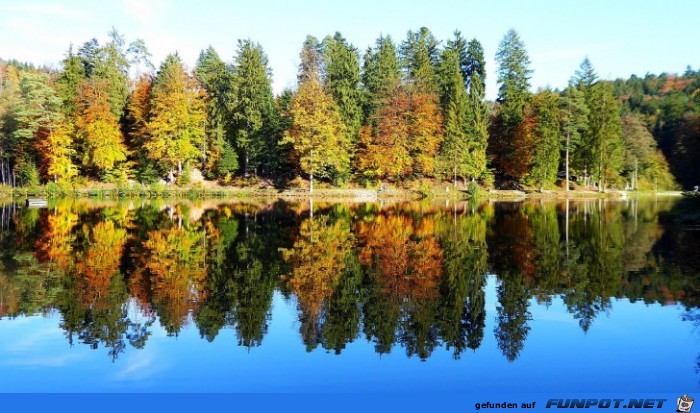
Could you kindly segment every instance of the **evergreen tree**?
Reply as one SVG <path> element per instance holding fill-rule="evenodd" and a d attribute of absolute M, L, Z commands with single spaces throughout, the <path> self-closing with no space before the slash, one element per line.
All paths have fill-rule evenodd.
<path fill-rule="evenodd" d="M 64 113 L 70 117 L 75 113 L 76 106 L 75 101 L 79 92 L 80 86 L 85 78 L 85 70 L 81 61 L 80 57 L 73 52 L 73 45 L 71 45 L 68 50 L 65 58 L 62 63 L 63 69 L 58 76 L 56 83 L 56 92 L 63 102 Z"/>
<path fill-rule="evenodd" d="M 529 164 L 530 152 L 532 146 L 522 128 L 525 115 L 525 109 L 530 101 L 529 80 L 532 72 L 529 67 L 530 63 L 524 44 L 517 33 L 511 29 L 507 33 L 499 45 L 497 53 L 499 91 L 497 101 L 499 105 L 493 127 L 489 149 L 494 157 L 494 165 L 501 174 L 517 179 L 523 178 L 528 171 L 526 165 Z"/>
<path fill-rule="evenodd" d="M 60 110 L 62 101 L 48 84 L 48 76 L 44 74 L 35 74 L 23 71 L 20 78 L 19 89 L 19 98 L 13 111 L 16 123 L 16 128 L 13 133 L 15 164 L 15 172 L 19 185 L 37 185 L 39 176 L 37 167 L 38 161 L 36 147 L 36 138 L 40 135 L 49 135 L 64 118 Z"/>
<path fill-rule="evenodd" d="M 267 58 L 261 46 L 249 40 L 239 40 L 238 51 L 234 65 L 234 77 L 236 85 L 237 98 L 232 114 L 232 127 L 235 133 L 236 145 L 241 153 L 243 162 L 243 173 L 247 176 L 251 170 L 257 174 L 259 166 L 269 160 L 272 146 L 275 142 L 267 140 L 264 131 L 264 126 L 269 120 L 274 109 L 274 100 L 271 87 L 271 76 Z"/>
<path fill-rule="evenodd" d="M 569 192 L 570 166 L 573 158 L 578 159 L 582 143 L 581 137 L 583 132 L 588 128 L 587 122 L 589 110 L 582 92 L 576 87 L 570 85 L 564 91 L 561 96 L 560 103 L 562 138 L 562 145 L 564 152 L 566 192 Z M 579 164 L 574 161 L 574 165 Z"/>
<path fill-rule="evenodd" d="M 484 177 L 488 174 L 486 154 L 489 137 L 489 112 L 485 102 L 485 84 L 486 76 L 485 61 L 482 47 L 478 40 L 474 39 L 469 42 L 466 52 L 466 60 L 462 65 L 464 77 L 466 74 L 466 84 L 468 88 L 467 117 L 468 126 L 467 131 L 470 151 L 469 152 L 471 170 L 470 176 L 474 178 Z"/>
<path fill-rule="evenodd" d="M 122 118 L 129 94 L 129 81 L 128 74 L 130 65 L 126 54 L 124 37 L 113 28 L 108 35 L 110 39 L 104 46 L 98 49 L 98 58 L 92 74 L 87 77 L 94 77 L 108 81 L 109 104 L 113 115 L 119 120 Z"/>
<path fill-rule="evenodd" d="M 359 57 L 357 49 L 346 41 L 338 31 L 334 36 L 325 38 L 322 47 L 323 52 L 322 56 L 324 69 L 324 84 L 327 91 L 333 98 L 337 104 L 351 142 L 356 141 L 362 118 L 361 97 L 359 86 L 360 82 L 360 74 Z"/>
<path fill-rule="evenodd" d="M 592 171 L 597 177 L 599 191 L 604 192 L 607 185 L 618 177 L 622 161 L 622 153 L 624 144 L 622 140 L 622 126 L 620 116 L 620 105 L 613 95 L 612 84 L 608 82 L 597 82 L 591 89 L 588 105 L 591 111 L 589 117 L 589 141 L 591 152 L 590 158 Z"/>
<path fill-rule="evenodd" d="M 559 109 L 560 105 L 559 96 L 550 90 L 547 89 L 534 96 L 533 103 L 533 113 L 535 120 L 534 135 L 535 133 L 535 147 L 533 155 L 533 159 L 529 175 L 530 179 L 541 189 L 545 186 L 553 185 L 555 183 L 560 159 L 560 139 L 561 128 L 560 121 L 561 115 Z"/>
<path fill-rule="evenodd" d="M 409 79 L 417 84 L 421 88 L 426 88 L 430 91 L 434 92 L 438 92 L 438 85 L 436 73 L 436 69 L 438 62 L 438 42 L 428 28 L 422 27 L 416 32 L 408 31 L 407 38 L 401 45 L 400 50 L 402 65 Z"/>
<path fill-rule="evenodd" d="M 227 128 L 228 119 L 236 100 L 233 73 L 221 59 L 214 48 L 210 46 L 201 52 L 194 71 L 194 75 L 207 92 L 206 110 L 207 114 L 206 137 L 206 144 L 204 168 L 205 173 L 211 178 L 224 176 L 231 172 L 230 167 L 235 164 L 237 169 L 238 164 L 237 155 L 233 149 L 234 138 L 227 133 Z M 219 168 L 219 164 L 223 159 L 224 152 L 226 152 L 226 167 Z"/>
<path fill-rule="evenodd" d="M 453 179 L 453 184 L 456 188 L 458 175 L 466 179 L 469 167 L 469 145 L 467 132 L 468 122 L 468 99 L 465 87 L 464 78 L 460 69 L 460 50 L 454 46 L 458 46 L 452 41 L 441 54 L 438 70 L 438 76 L 440 83 L 442 110 L 444 115 L 444 129 L 445 135 L 439 153 L 439 168 L 442 175 Z"/>
<path fill-rule="evenodd" d="M 308 35 L 304 42 L 300 54 L 301 62 L 299 66 L 299 72 L 297 78 L 299 85 L 313 78 L 317 78 L 317 81 L 322 81 L 319 77 L 322 71 L 321 44 L 316 37 Z"/>
<path fill-rule="evenodd" d="M 400 67 L 395 45 L 389 36 L 383 37 L 377 38 L 374 50 L 368 49 L 365 54 L 364 59 L 362 76 L 363 92 L 363 112 L 364 120 L 363 124 L 369 124 L 374 122 L 374 116 L 384 100 L 388 97 L 390 92 L 400 83 Z"/>

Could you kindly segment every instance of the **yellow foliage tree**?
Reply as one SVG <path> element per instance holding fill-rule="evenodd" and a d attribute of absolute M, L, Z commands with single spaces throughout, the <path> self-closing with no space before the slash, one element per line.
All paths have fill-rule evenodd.
<path fill-rule="evenodd" d="M 78 114 L 76 124 L 78 135 L 82 138 L 85 149 L 83 156 L 83 166 L 94 168 L 100 173 L 111 172 L 120 163 L 127 160 L 127 151 L 117 118 L 111 111 L 109 100 L 109 85 L 106 80 L 90 79 L 83 84 L 77 98 Z"/>
<path fill-rule="evenodd" d="M 181 174 L 184 163 L 204 156 L 205 132 L 206 119 L 205 92 L 196 80 L 190 76 L 177 56 L 169 55 L 162 65 L 153 85 L 150 118 L 148 122 L 148 129 L 149 135 L 146 139 L 144 146 L 148 153 L 148 157 L 161 163 L 166 169 L 172 171 L 175 167 Z"/>
<path fill-rule="evenodd" d="M 48 133 L 38 135 L 36 144 L 42 159 L 40 171 L 44 177 L 55 182 L 62 183 L 69 182 L 78 175 L 77 166 L 73 163 L 72 159 L 76 152 L 73 147 L 72 130 L 71 126 L 66 123 L 62 123 Z"/>
<path fill-rule="evenodd" d="M 347 222 L 340 220 L 330 224 L 328 217 L 308 218 L 301 223 L 299 236 L 292 249 L 282 249 L 283 259 L 290 264 L 293 272 L 283 277 L 297 296 L 299 304 L 303 311 L 314 319 L 319 316 L 324 302 L 331 297 L 345 266 L 345 258 L 350 253 L 353 243 L 353 237 Z"/>
<path fill-rule="evenodd" d="M 330 96 L 325 92 L 316 77 L 312 77 L 301 84 L 290 105 L 289 113 L 291 114 L 292 124 L 282 140 L 282 144 L 291 143 L 296 156 L 299 160 L 301 170 L 310 176 L 310 192 L 312 192 L 314 176 L 329 178 L 335 176 L 341 176 L 348 173 L 350 164 L 350 142 L 336 104 Z"/>

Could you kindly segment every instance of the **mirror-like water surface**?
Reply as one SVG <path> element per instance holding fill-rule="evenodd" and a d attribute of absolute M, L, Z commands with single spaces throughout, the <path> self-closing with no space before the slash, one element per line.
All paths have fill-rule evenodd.
<path fill-rule="evenodd" d="M 338 204 L 129 202 L 120 204 L 71 201 L 52 203 L 48 209 L 28 209 L 9 204 L 0 209 L 0 385 L 4 391 L 392 391 L 435 390 L 458 391 L 663 392 L 698 387 L 700 268 L 700 231 L 693 227 L 667 223 L 681 200 L 582 200 L 467 203 Z"/>

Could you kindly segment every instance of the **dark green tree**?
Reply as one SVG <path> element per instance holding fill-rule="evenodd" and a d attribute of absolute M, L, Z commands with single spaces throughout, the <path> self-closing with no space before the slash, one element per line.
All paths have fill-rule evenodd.
<path fill-rule="evenodd" d="M 499 46 L 496 56 L 499 90 L 497 99 L 498 107 L 495 119 L 493 123 L 489 149 L 493 157 L 493 163 L 499 173 L 513 178 L 520 179 L 526 175 L 529 162 L 531 147 L 527 134 L 522 128 L 525 115 L 525 110 L 531 98 L 530 91 L 530 78 L 532 71 L 529 67 L 530 63 L 524 44 L 515 30 L 511 29 L 506 34 Z"/>
<path fill-rule="evenodd" d="M 534 97 L 532 111 L 536 123 L 534 128 L 535 140 L 535 147 L 529 177 L 540 189 L 555 184 L 560 161 L 561 121 L 559 95 L 546 88 Z"/>
<path fill-rule="evenodd" d="M 564 163 L 566 192 L 569 192 L 570 166 L 572 163 L 572 157 L 576 159 L 579 158 L 579 153 L 582 143 L 581 136 L 588 126 L 587 122 L 589 110 L 582 92 L 575 86 L 569 85 L 561 95 L 560 104 L 560 111 L 561 117 L 560 121 L 562 134 L 562 146 L 564 154 Z M 580 163 L 574 162 L 575 166 Z"/>
<path fill-rule="evenodd" d="M 264 163 L 269 160 L 271 151 L 276 142 L 271 142 L 266 135 L 264 126 L 272 115 L 274 108 L 274 101 L 271 85 L 271 72 L 268 66 L 268 59 L 260 45 L 249 40 L 238 40 L 238 52 L 234 60 L 234 77 L 236 85 L 236 102 L 231 115 L 233 129 L 236 141 L 236 146 L 240 152 L 243 163 L 243 173 L 247 176 L 251 171 L 256 174 Z"/>
<path fill-rule="evenodd" d="M 322 57 L 324 69 L 324 84 L 327 90 L 336 102 L 351 142 L 356 142 L 357 134 L 361 125 L 362 115 L 361 100 L 359 55 L 357 49 L 346 41 L 340 33 L 336 32 L 334 36 L 325 38 L 322 45 Z"/>
<path fill-rule="evenodd" d="M 234 140 L 232 136 L 227 136 L 227 122 L 229 113 L 235 102 L 235 87 L 233 73 L 221 59 L 213 47 L 209 47 L 201 52 L 194 70 L 194 76 L 206 90 L 208 96 L 206 106 L 207 113 L 206 142 L 206 159 L 204 163 L 205 173 L 211 178 L 215 177 L 220 178 L 238 169 L 238 158 L 232 147 Z"/>
<path fill-rule="evenodd" d="M 363 112 L 364 120 L 363 124 L 370 124 L 374 122 L 374 118 L 377 111 L 381 105 L 388 97 L 391 91 L 399 84 L 401 75 L 399 62 L 396 47 L 390 36 L 382 37 L 377 38 L 374 49 L 369 48 L 366 52 L 363 61 L 362 81 L 363 89 Z"/>
<path fill-rule="evenodd" d="M 400 45 L 400 54 L 403 68 L 408 78 L 413 82 L 417 84 L 419 88 L 425 88 L 433 93 L 439 90 L 436 73 L 439 57 L 438 46 L 440 45 L 428 28 L 422 27 L 417 32 L 409 31 L 406 40 Z"/>

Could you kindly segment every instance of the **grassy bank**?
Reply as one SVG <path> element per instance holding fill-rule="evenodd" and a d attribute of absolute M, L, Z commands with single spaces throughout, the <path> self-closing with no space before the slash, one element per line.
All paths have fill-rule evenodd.
<path fill-rule="evenodd" d="M 611 190 L 604 193 L 588 190 L 574 190 L 567 192 L 559 188 L 554 190 L 499 190 L 479 188 L 460 189 L 450 185 L 421 182 L 403 187 L 383 185 L 379 188 L 327 187 L 316 188 L 312 194 L 303 186 L 280 189 L 262 185 L 246 187 L 222 186 L 191 186 L 187 187 L 156 185 L 145 186 L 137 185 L 129 186 L 104 185 L 80 187 L 49 185 L 27 188 L 12 188 L 5 186 L 0 187 L 0 199 L 15 199 L 38 198 L 54 199 L 61 198 L 94 199 L 217 199 L 234 198 L 238 199 L 259 198 L 306 199 L 310 198 L 328 200 L 338 199 L 370 202 L 379 199 L 402 199 L 409 200 L 426 198 L 460 200 L 475 197 L 481 199 L 559 198 L 621 198 L 659 196 L 681 196 L 681 192 L 625 191 Z"/>

